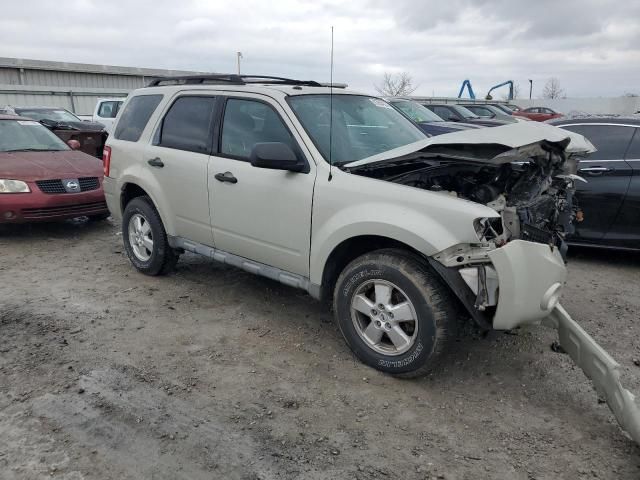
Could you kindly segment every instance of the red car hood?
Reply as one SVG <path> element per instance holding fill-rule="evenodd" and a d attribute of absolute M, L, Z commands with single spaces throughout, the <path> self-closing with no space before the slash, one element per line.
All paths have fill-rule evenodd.
<path fill-rule="evenodd" d="M 29 181 L 49 179 L 88 177 L 103 177 L 103 165 L 101 160 L 81 152 L 68 150 L 69 151 L 33 152 L 0 152 L 0 178 L 4 178 Z"/>

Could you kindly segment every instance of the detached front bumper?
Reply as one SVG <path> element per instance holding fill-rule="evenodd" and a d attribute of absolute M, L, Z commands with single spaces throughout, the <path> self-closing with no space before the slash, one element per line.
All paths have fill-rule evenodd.
<path fill-rule="evenodd" d="M 497 307 L 492 323 L 494 329 L 508 329 L 542 320 L 550 314 L 558 303 L 567 274 L 563 259 L 558 249 L 548 245 L 515 239 L 504 246 L 488 252 L 488 256 L 497 274 L 499 289 Z"/>
<path fill-rule="evenodd" d="M 552 248 L 547 245 L 514 239 L 504 246 L 484 252 L 467 248 L 463 245 L 457 246 L 429 260 L 431 264 L 455 292 L 477 322 L 486 328 L 509 329 L 522 325 L 539 322 L 558 331 L 560 344 L 593 383 L 596 390 L 606 401 L 621 427 L 640 445 L 640 404 L 635 395 L 623 387 L 621 380 L 621 366 L 574 321 L 559 303 L 560 294 L 567 275 L 563 260 L 557 248 Z M 482 296 L 492 308 L 482 309 L 474 308 Z M 455 262 L 464 263 L 463 269 L 452 267 Z M 473 272 L 480 272 L 480 268 L 485 269 L 483 275 Z M 490 315 L 494 307 L 496 313 Z"/>
<path fill-rule="evenodd" d="M 492 249 L 468 244 L 462 244 L 451 247 L 428 259 L 432 267 L 437 271 L 458 297 L 477 323 L 484 329 L 511 329 L 522 325 L 539 322 L 550 314 L 558 302 L 567 274 L 563 259 L 558 249 L 549 245 L 520 240 L 514 240 L 501 247 Z"/>
<path fill-rule="evenodd" d="M 621 366 L 590 336 L 571 318 L 561 305 L 557 305 L 548 317 L 543 321 L 543 325 L 557 329 L 560 343 L 564 349 L 592 382 L 599 395 L 603 396 L 621 427 L 640 445 L 640 406 L 635 395 L 623 387 L 621 380 Z"/>

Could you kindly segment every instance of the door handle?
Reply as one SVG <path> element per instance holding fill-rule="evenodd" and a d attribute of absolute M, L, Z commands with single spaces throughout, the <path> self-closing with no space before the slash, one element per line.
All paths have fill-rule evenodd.
<path fill-rule="evenodd" d="M 151 166 L 155 167 L 160 168 L 164 167 L 164 164 L 159 157 L 154 157 L 156 158 L 150 159 L 146 162 Z"/>
<path fill-rule="evenodd" d="M 612 171 L 612 169 L 611 168 L 603 167 L 588 167 L 586 168 L 582 168 L 577 171 L 580 173 L 586 173 L 592 176 L 598 176 L 604 174 L 604 173 Z"/>
<path fill-rule="evenodd" d="M 215 179 L 222 182 L 228 182 L 226 183 L 236 184 L 238 181 L 236 177 L 230 172 L 226 172 L 222 173 L 218 173 L 214 175 Z"/>

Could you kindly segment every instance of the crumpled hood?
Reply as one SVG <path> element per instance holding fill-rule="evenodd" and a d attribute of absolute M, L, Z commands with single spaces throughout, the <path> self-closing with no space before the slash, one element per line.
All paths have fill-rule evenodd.
<path fill-rule="evenodd" d="M 64 151 L 38 152 L 0 152 L 0 178 L 6 178 L 27 181 L 31 181 L 47 179 L 88 177 L 103 177 L 103 165 L 101 160 L 79 151 L 66 150 Z"/>
<path fill-rule="evenodd" d="M 457 149 L 461 151 L 470 146 L 477 146 L 496 147 L 502 150 L 498 155 L 490 155 L 477 157 L 473 160 L 494 163 L 503 163 L 523 159 L 541 149 L 544 142 L 556 144 L 570 155 L 587 154 L 596 150 L 592 143 L 583 136 L 560 128 L 538 122 L 527 122 L 525 123 L 515 123 L 493 128 L 471 129 L 437 136 L 429 138 L 344 165 L 349 168 L 374 163 L 408 155 L 419 151 L 427 153 L 441 153 L 445 151 L 453 155 Z"/>

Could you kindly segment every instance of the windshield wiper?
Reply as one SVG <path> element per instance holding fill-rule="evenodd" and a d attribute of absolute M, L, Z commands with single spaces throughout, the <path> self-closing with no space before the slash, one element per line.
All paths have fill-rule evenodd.
<path fill-rule="evenodd" d="M 51 149 L 46 149 L 26 148 L 22 148 L 24 149 L 19 149 L 3 150 L 3 152 L 26 152 L 45 151 L 59 151 L 61 150 Z"/>

